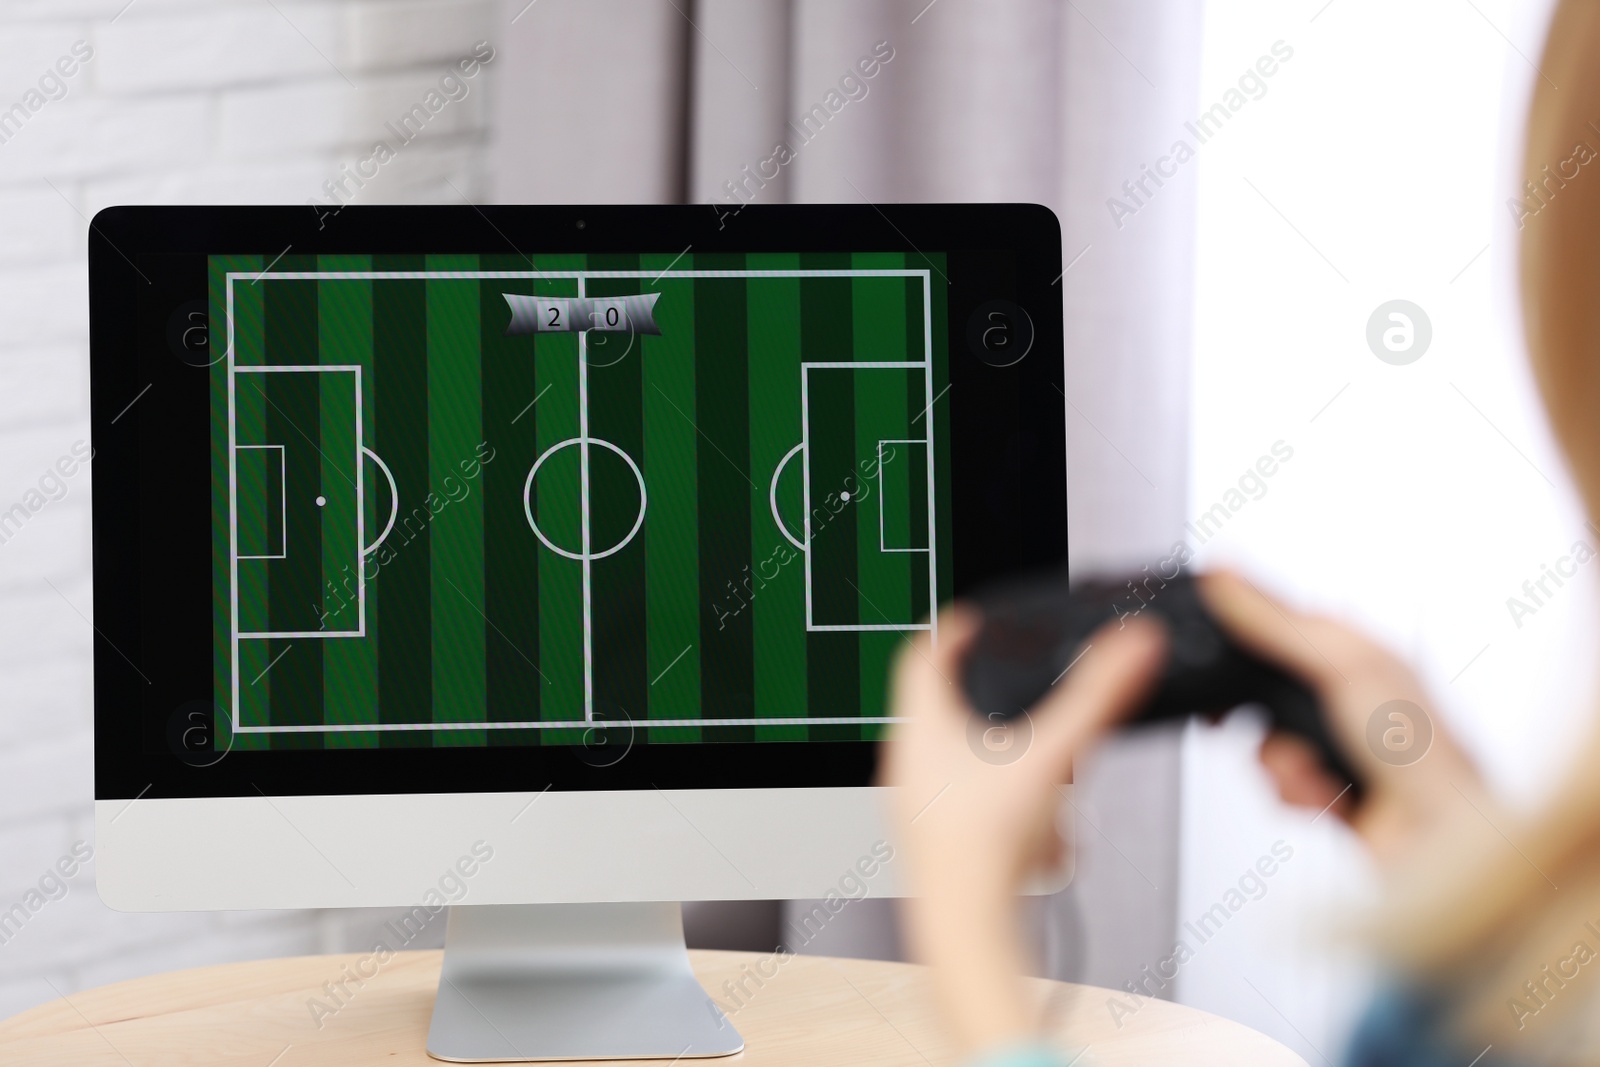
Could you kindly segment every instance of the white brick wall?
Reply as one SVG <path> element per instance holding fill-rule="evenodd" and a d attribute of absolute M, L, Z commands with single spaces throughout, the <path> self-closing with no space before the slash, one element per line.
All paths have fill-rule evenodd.
<path fill-rule="evenodd" d="M 475 41 L 494 40 L 508 17 L 493 0 L 327 0 L 317 3 L 251 0 L 8 0 L 0 6 L 0 113 L 18 100 L 75 41 L 87 41 L 95 55 L 0 150 L 0 512 L 19 499 L 75 440 L 88 438 L 85 216 L 115 203 L 304 203 L 345 163 L 354 163 Z M 0 549 L 0 913 L 12 906 L 78 840 L 92 841 L 90 625 L 91 590 L 88 531 L 90 474 L 70 478 L 66 495 L 41 510 Z M 81 988 L 180 967 L 251 958 L 364 947 L 387 912 L 121 915 L 99 903 L 92 862 L 0 949 L 0 1017 Z M 492 62 L 357 196 L 357 203 L 457 202 L 484 196 L 487 101 L 496 66 Z M 443 923 L 422 941 L 440 943 Z"/>

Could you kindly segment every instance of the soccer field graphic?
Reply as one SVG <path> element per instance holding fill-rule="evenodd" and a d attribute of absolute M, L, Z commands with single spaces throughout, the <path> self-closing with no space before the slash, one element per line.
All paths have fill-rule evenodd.
<path fill-rule="evenodd" d="M 636 742 L 872 740 L 885 728 L 885 673 L 895 649 L 950 593 L 948 408 L 942 257 L 892 254 L 697 254 L 669 255 L 397 256 L 211 257 L 212 322 L 227 324 L 227 355 L 211 370 L 215 682 L 223 734 L 237 748 L 578 745 L 599 725 L 633 722 Z"/>

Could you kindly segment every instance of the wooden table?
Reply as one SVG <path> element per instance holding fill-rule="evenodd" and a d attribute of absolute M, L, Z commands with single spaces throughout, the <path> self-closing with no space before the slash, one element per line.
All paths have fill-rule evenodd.
<path fill-rule="evenodd" d="M 359 955 L 303 957 L 226 965 L 159 975 L 78 993 L 0 1022 L 0 1064 L 94 1067 L 339 1067 L 437 1065 L 423 1050 L 442 956 L 439 951 L 398 953 L 349 997 L 336 1013 L 316 1021 L 310 1002 L 328 982 L 337 982 Z M 878 1067 L 927 1067 L 954 1062 L 928 993 L 926 970 L 916 965 L 797 956 L 779 964 L 773 956 L 697 950 L 690 955 L 701 983 L 727 1008 L 748 1045 L 742 1054 L 704 1063 L 734 1066 L 874 1064 Z M 1106 1006 L 1111 990 L 1038 980 L 1032 986 L 1045 1001 L 1053 1033 L 1065 1049 L 1087 1049 L 1076 1067 L 1174 1064 L 1306 1067 L 1304 1061 L 1283 1046 L 1239 1024 L 1176 1004 L 1148 1000 L 1118 1028 Z M 778 972 L 759 987 L 746 978 L 749 995 L 737 1007 L 724 991 L 724 982 L 744 977 L 746 965 L 758 973 Z M 627 1061 L 661 1067 L 664 1061 Z"/>

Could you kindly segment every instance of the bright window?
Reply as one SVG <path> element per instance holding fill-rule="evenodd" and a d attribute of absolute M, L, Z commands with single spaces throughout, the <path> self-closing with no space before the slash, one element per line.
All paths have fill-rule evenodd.
<path fill-rule="evenodd" d="M 1244 565 L 1296 601 L 1355 618 L 1415 663 L 1440 703 L 1441 715 L 1479 757 L 1495 783 L 1523 802 L 1535 800 L 1589 719 L 1600 559 L 1588 562 L 1532 602 L 1523 587 L 1555 568 L 1574 570 L 1573 546 L 1600 549 L 1576 502 L 1527 373 L 1515 301 L 1516 228 L 1508 207 L 1547 6 L 1495 0 L 1314 0 L 1298 4 L 1229 0 L 1208 5 L 1200 109 L 1240 102 L 1197 149 L 1198 216 L 1191 517 L 1212 514 L 1199 560 Z M 1179 983 L 1182 998 L 1261 1027 L 1317 1063 L 1362 995 L 1354 970 L 1299 940 L 1298 927 L 1363 890 L 1358 851 L 1323 819 L 1262 808 L 1249 729 L 1236 726 L 1189 736 L 1180 922 L 1208 906 L 1277 838 L 1293 840 L 1297 856 L 1247 919 L 1198 952 Z M 1240 478 L 1276 446 L 1294 453 L 1269 478 Z M 1379 314 L 1376 355 L 1368 340 L 1369 318 L 1397 299 L 1417 306 Z M 1512 596 L 1535 610 L 1512 615 Z"/>

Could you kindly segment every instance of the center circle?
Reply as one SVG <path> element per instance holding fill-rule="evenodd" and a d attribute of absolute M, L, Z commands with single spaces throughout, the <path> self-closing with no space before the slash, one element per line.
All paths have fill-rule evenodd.
<path fill-rule="evenodd" d="M 634 459 L 618 446 L 606 440 L 590 437 L 577 437 L 558 442 L 539 455 L 531 466 L 525 482 L 523 496 L 525 517 L 534 533 L 547 548 L 563 557 L 579 561 L 593 561 L 613 555 L 627 545 L 637 534 L 644 520 L 647 504 L 647 493 L 642 472 Z M 534 480 L 542 466 L 556 453 L 575 446 L 596 446 L 617 454 L 627 465 L 637 482 L 639 496 L 638 513 L 628 533 L 614 545 L 601 551 L 573 551 L 559 546 L 552 541 L 540 527 L 533 514 L 532 495 Z M 587 510 L 590 504 L 580 491 L 580 508 Z"/>

